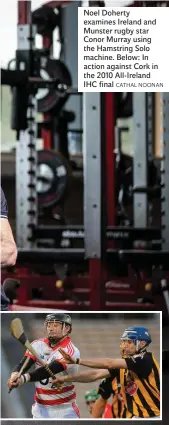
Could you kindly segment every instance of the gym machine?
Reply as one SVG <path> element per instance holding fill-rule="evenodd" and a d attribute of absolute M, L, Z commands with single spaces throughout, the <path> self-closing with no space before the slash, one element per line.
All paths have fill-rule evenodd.
<path fill-rule="evenodd" d="M 21 92 L 24 84 L 29 90 L 29 101 L 27 111 L 28 128 L 19 132 L 19 141 L 16 152 L 17 198 L 17 241 L 19 249 L 18 264 L 15 274 L 22 281 L 18 293 L 18 302 L 23 305 L 57 308 L 103 310 L 130 309 L 154 309 L 155 305 L 154 297 L 162 290 L 167 297 L 167 274 L 162 271 L 168 268 L 169 238 L 168 207 L 169 203 L 168 178 L 167 168 L 169 163 L 169 154 L 166 141 L 168 137 L 168 127 L 167 120 L 169 100 L 167 93 L 161 94 L 163 121 L 162 142 L 164 153 L 162 160 L 162 172 L 161 205 L 166 214 L 163 218 L 162 229 L 149 227 L 148 195 L 154 188 L 148 186 L 148 165 L 152 155 L 153 123 L 153 96 L 148 93 L 133 93 L 134 135 L 135 145 L 133 167 L 134 223 L 133 227 L 116 227 L 115 176 L 115 135 L 117 98 L 114 93 L 88 93 L 83 95 L 83 135 L 84 157 L 84 226 L 72 226 L 40 225 L 38 221 L 38 210 L 37 187 L 36 112 L 37 102 L 35 96 L 38 87 L 52 88 L 60 100 L 64 96 L 77 94 L 77 90 L 60 78 L 52 78 L 46 82 L 32 73 L 34 68 L 25 71 L 21 70 L 2 72 L 2 83 L 20 87 Z M 31 2 L 18 2 L 19 14 L 18 37 L 18 52 L 27 54 L 27 60 L 33 55 L 36 26 L 32 25 Z M 62 240 L 62 246 L 68 245 L 68 248 L 40 248 L 39 241 L 46 239 Z M 143 293 L 145 285 L 151 289 L 144 299 Z M 74 240 L 79 241 L 80 247 L 71 247 Z M 36 288 L 39 299 L 31 300 Z M 48 2 L 49 7 L 57 6 L 59 2 Z M 123 275 L 117 278 L 119 269 L 123 269 Z M 50 301 L 56 297 L 58 301 Z M 144 277 L 140 278 L 143 271 Z M 158 303 L 163 301 L 158 298 Z M 166 297 L 166 307 L 168 302 Z"/>

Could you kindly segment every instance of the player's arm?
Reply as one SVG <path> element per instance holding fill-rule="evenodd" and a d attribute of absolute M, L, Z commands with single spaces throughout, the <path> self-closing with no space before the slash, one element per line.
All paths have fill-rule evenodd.
<path fill-rule="evenodd" d="M 92 408 L 92 418 L 102 418 L 102 416 L 104 412 L 107 402 L 106 398 L 105 400 L 101 395 L 95 402 Z"/>
<path fill-rule="evenodd" d="M 120 369 L 127 369 L 128 367 L 126 362 L 125 359 L 118 359 L 102 358 L 97 360 L 95 359 L 80 359 L 82 358 L 77 359 L 71 356 L 62 349 L 59 349 L 60 352 L 65 360 L 66 363 L 71 364 L 78 364 L 84 366 L 86 366 L 91 368 L 106 369 L 111 369 L 115 368 Z"/>
<path fill-rule="evenodd" d="M 20 361 L 18 365 L 16 365 L 12 371 L 11 375 L 8 381 L 8 387 L 10 388 L 19 386 L 17 384 L 17 382 L 18 376 L 21 369 L 24 364 L 26 359 L 27 359 L 27 356 L 24 356 L 21 361 Z M 25 366 L 23 370 L 23 373 L 27 372 L 32 366 L 34 364 L 34 360 L 31 358 L 29 358 L 29 360 Z"/>
<path fill-rule="evenodd" d="M 22 374 L 26 373 L 32 366 L 36 361 L 36 357 L 28 350 L 27 349 L 24 356 L 21 360 L 18 365 L 15 366 L 13 370 L 10 378 L 8 381 L 8 387 L 11 388 L 17 387 L 22 384 L 22 379 L 19 373 L 24 364 L 23 371 L 22 369 Z M 34 342 L 32 342 L 32 346 L 34 346 Z M 24 365 L 25 362 L 27 363 Z"/>
<path fill-rule="evenodd" d="M 15 265 L 17 256 L 17 250 L 10 225 L 8 220 L 9 219 L 0 217 L 0 230 L 1 250 L 1 267 L 4 267 L 11 266 Z"/>
<path fill-rule="evenodd" d="M 63 377 L 57 377 L 55 378 L 57 379 L 53 380 L 53 384 L 61 384 L 65 382 L 76 382 L 85 383 L 94 382 L 98 380 L 103 378 L 110 377 L 110 373 L 108 371 L 102 370 L 96 370 L 90 371 L 83 372 L 78 373 L 80 374 L 61 376 Z"/>
<path fill-rule="evenodd" d="M 9 388 L 13 387 L 17 387 L 25 383 L 32 382 L 37 382 L 46 379 L 50 377 L 50 373 L 43 367 L 40 367 L 34 371 L 20 375 L 22 376 L 18 378 L 16 375 L 15 380 L 16 381 L 11 383 L 11 380 L 8 381 L 8 386 Z M 58 361 L 54 361 L 50 363 L 49 362 L 48 366 L 53 373 L 56 374 L 61 372 L 65 370 L 66 365 L 64 365 Z"/>
<path fill-rule="evenodd" d="M 19 372 L 24 363 L 27 358 L 27 356 L 24 356 L 18 365 L 15 366 L 12 372 L 12 373 L 17 372 Z M 23 370 L 23 372 L 25 372 L 29 370 L 35 362 L 35 360 L 31 358 L 29 358 L 28 362 L 25 366 Z"/>
<path fill-rule="evenodd" d="M 29 373 L 28 381 L 33 382 L 41 381 L 42 380 L 50 377 L 50 373 L 42 366 L 43 367 L 40 367 L 36 370 L 32 372 Z M 48 364 L 49 369 L 54 373 L 52 374 L 57 374 L 64 371 L 66 367 L 66 365 L 65 364 L 60 362 L 60 361 L 55 360 Z"/>
<path fill-rule="evenodd" d="M 97 360 L 87 359 L 79 359 L 79 364 L 83 366 L 86 366 L 92 368 L 113 369 L 111 368 L 122 369 L 126 369 L 128 368 L 125 360 L 123 359 L 116 359 L 102 358 Z"/>
<path fill-rule="evenodd" d="M 98 393 L 100 396 L 96 401 L 92 409 L 92 418 L 101 418 L 103 414 L 108 400 L 112 393 L 112 378 L 106 378 L 108 379 L 104 379 L 100 384 L 98 389 Z M 115 371 L 114 372 L 115 374 Z"/>
<path fill-rule="evenodd" d="M 21 385 L 25 383 L 32 382 L 37 382 L 46 379 L 50 377 L 50 373 L 42 366 L 37 369 L 36 370 L 22 375 L 17 382 L 17 386 Z M 65 365 L 56 360 L 48 364 L 48 366 L 53 373 L 53 374 L 57 374 L 64 371 L 66 367 L 66 365 Z"/>
<path fill-rule="evenodd" d="M 1 267 L 6 266 L 12 266 L 15 264 L 17 256 L 17 250 L 10 225 L 8 219 L 8 211 L 6 199 L 3 191 L 1 187 L 1 201 L 0 222 L 0 231 L 1 251 Z"/>
<path fill-rule="evenodd" d="M 103 370 L 105 371 L 93 371 L 83 372 L 77 375 L 68 375 L 61 377 L 59 377 L 52 381 L 52 384 L 62 384 L 65 382 L 79 382 L 84 383 L 93 382 L 97 380 L 101 379 L 105 377 L 110 376 L 110 372 Z M 35 371 L 27 373 L 23 375 L 16 381 L 14 386 L 16 387 L 29 382 L 35 382 L 43 380 L 50 377 L 50 375 L 48 371 L 42 367 L 40 367 Z M 60 362 L 54 361 L 49 364 L 48 365 L 51 371 L 55 374 L 57 374 L 65 370 L 65 367 Z"/>
<path fill-rule="evenodd" d="M 107 371 L 88 371 L 90 372 L 86 372 L 76 375 L 67 375 L 63 377 L 57 378 L 55 379 L 57 380 L 53 380 L 53 385 L 54 383 L 73 382 L 92 382 L 96 380 L 100 379 L 106 376 L 110 376 L 110 373 Z M 51 376 L 50 375 L 48 371 L 46 371 L 42 366 L 35 371 L 29 373 L 29 377 L 25 379 L 28 381 L 33 382 L 34 382 L 42 380 L 47 378 Z M 57 374 L 64 371 L 65 369 L 64 365 L 58 361 L 53 361 L 48 365 L 51 371 L 55 374 Z"/>

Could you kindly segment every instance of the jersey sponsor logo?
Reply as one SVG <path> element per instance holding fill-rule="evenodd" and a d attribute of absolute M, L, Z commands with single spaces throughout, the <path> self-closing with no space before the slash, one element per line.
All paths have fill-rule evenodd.
<path fill-rule="evenodd" d="M 132 396 L 137 393 L 138 388 L 137 384 L 133 381 L 130 381 L 125 388 L 125 392 L 131 396 Z"/>

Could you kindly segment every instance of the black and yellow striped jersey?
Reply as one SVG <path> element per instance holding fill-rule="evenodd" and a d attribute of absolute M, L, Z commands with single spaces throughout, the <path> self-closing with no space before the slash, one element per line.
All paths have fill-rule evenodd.
<path fill-rule="evenodd" d="M 112 411 L 112 417 L 115 418 L 122 418 L 127 417 L 126 414 L 126 410 L 127 410 L 124 404 L 120 390 L 120 384 L 117 376 L 112 380 L 111 378 L 107 378 L 103 380 L 100 384 L 98 389 L 98 393 L 102 396 L 104 400 L 108 400 L 112 395 L 113 397 L 111 409 Z M 121 399 L 117 396 L 121 395 Z M 120 372 L 119 374 L 119 379 L 120 377 Z"/>
<path fill-rule="evenodd" d="M 138 354 L 125 358 L 127 364 L 128 370 L 122 369 L 118 370 L 114 369 L 109 370 L 110 375 L 112 380 L 120 373 L 120 379 L 121 391 L 127 411 L 133 416 L 136 416 L 144 418 L 159 416 L 160 414 L 160 379 L 159 366 L 153 354 L 149 352 L 145 351 L 140 354 Z"/>

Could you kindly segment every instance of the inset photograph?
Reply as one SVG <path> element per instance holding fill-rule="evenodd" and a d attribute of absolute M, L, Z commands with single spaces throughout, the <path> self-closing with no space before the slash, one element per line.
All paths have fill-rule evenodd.
<path fill-rule="evenodd" d="M 160 371 L 162 343 L 161 328 L 161 312 L 103 313 L 66 313 L 56 312 L 50 313 L 2 313 L 2 344 L 1 351 L 2 377 L 1 414 L 4 419 L 9 418 L 54 419 L 92 419 L 157 418 L 161 419 L 160 394 Z"/>

